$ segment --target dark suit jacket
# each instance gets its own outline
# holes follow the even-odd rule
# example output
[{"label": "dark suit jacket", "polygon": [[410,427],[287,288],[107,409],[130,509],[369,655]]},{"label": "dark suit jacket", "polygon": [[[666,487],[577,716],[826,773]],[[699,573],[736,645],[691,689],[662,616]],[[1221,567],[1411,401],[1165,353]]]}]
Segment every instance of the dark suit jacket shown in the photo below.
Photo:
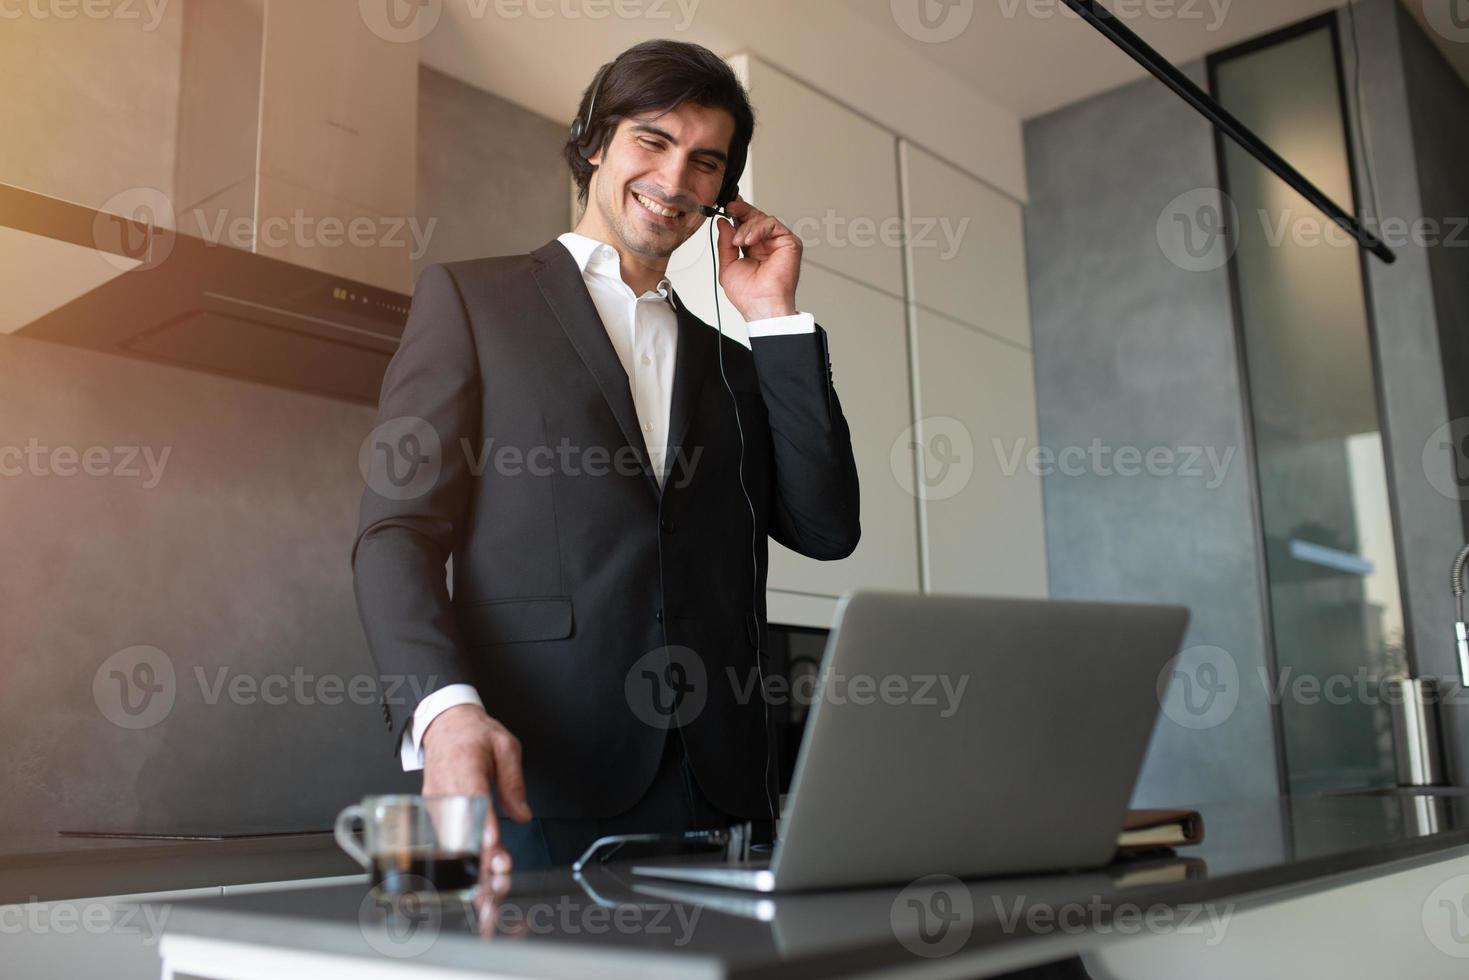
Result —
[{"label": "dark suit jacket", "polygon": [[[762,701],[752,690],[757,640],[764,655],[767,534],[801,554],[827,560],[849,556],[860,538],[858,483],[849,434],[832,381],[825,333],[755,339],[752,350],[725,338],[722,357],[745,438],[744,478],[755,521],[739,484],[740,433],[720,369],[720,337],[676,300],[678,331],[665,485],[661,492],[649,466],[627,379],[575,262],[559,241],[531,253],[430,266],[419,280],[402,343],[385,374],[373,449],[427,461],[410,493],[368,478],[352,560],[357,602],[372,656],[387,681],[384,713],[395,753],[419,697],[450,682],[475,684],[488,711],[520,738],[530,806],[538,817],[603,817],[625,810],[639,799],[655,775],[667,726],[681,724],[696,778],[712,803],[737,816],[764,817],[767,738]],[[645,704],[659,681],[683,688],[661,727]],[[452,554],[453,591],[446,589],[445,562]]]}]

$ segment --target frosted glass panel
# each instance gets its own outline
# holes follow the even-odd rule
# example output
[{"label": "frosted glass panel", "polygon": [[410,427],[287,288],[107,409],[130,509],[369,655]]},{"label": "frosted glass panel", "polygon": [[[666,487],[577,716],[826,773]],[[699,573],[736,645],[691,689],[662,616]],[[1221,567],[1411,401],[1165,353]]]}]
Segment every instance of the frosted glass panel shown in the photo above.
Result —
[{"label": "frosted glass panel", "polygon": [[[1280,700],[1289,784],[1292,792],[1384,784],[1394,781],[1387,713],[1376,697],[1380,679],[1405,667],[1403,618],[1359,249],[1328,218],[1231,142],[1224,149],[1227,189],[1238,211],[1235,268],[1255,441],[1277,671],[1268,688]],[[1333,31],[1322,28],[1215,63],[1215,81],[1219,100],[1336,201],[1351,210],[1353,195]]]}]

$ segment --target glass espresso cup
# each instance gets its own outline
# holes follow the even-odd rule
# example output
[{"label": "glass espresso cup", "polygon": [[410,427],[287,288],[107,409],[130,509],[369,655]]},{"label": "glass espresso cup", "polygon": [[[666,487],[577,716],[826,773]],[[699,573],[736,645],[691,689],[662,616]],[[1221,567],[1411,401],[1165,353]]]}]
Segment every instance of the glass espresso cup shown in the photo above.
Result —
[{"label": "glass espresso cup", "polygon": [[[384,893],[433,895],[451,898],[471,898],[479,882],[482,840],[489,803],[489,796],[448,795],[426,796],[403,794],[368,797],[342,810],[335,821],[335,838],[340,847],[370,872],[372,887]],[[361,824],[361,840],[355,829]]]}]

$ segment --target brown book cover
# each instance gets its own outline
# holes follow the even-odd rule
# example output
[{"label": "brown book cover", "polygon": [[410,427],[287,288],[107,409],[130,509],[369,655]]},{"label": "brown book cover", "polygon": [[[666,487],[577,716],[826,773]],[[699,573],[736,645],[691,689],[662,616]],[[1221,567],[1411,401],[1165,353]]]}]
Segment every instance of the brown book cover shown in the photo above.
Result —
[{"label": "brown book cover", "polygon": [[1142,851],[1198,844],[1204,840],[1204,823],[1199,811],[1185,809],[1141,809],[1128,811],[1118,842],[1119,848],[1129,851]]},{"label": "brown book cover", "polygon": [[1127,856],[1133,859],[1120,862],[1109,869],[1113,882],[1119,888],[1157,886],[1201,879],[1207,876],[1208,868],[1204,860],[1193,857],[1179,857],[1168,852],[1152,852],[1163,856],[1134,855],[1129,852]]}]

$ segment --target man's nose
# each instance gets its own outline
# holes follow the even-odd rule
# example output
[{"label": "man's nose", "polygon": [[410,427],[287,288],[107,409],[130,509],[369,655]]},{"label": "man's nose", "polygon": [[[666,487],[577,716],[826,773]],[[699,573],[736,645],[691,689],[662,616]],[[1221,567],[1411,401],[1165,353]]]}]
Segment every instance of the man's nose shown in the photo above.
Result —
[{"label": "man's nose", "polygon": [[690,182],[690,162],[685,159],[670,159],[659,169],[659,184],[665,201],[675,204],[681,204],[686,208],[696,201]]}]

